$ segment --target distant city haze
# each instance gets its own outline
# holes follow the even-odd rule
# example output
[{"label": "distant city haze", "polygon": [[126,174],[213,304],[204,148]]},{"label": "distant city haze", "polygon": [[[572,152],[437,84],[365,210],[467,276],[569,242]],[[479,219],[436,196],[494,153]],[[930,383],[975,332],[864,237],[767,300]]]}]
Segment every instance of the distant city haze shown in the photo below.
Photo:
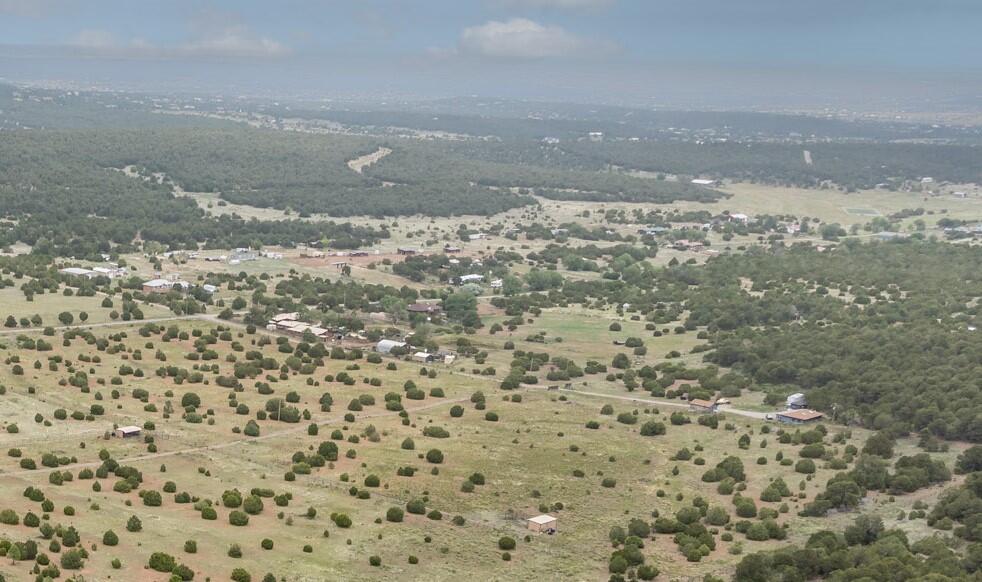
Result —
[{"label": "distant city haze", "polygon": [[804,2],[781,0],[513,0],[432,1],[368,0],[357,2],[283,1],[144,2],[60,0],[0,0],[0,79],[17,82],[75,83],[80,86],[141,91],[173,91],[313,98],[420,99],[472,95],[503,98],[669,107],[792,110],[850,109],[857,111],[977,112],[982,91],[982,40],[976,31],[982,19],[982,3],[966,0],[884,0]]}]

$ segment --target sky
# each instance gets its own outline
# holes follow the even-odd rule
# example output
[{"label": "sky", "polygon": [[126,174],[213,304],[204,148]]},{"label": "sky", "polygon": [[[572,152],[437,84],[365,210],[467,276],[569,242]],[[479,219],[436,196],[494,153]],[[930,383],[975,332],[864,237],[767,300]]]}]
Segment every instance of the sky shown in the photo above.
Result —
[{"label": "sky", "polygon": [[0,78],[15,80],[70,80],[134,88],[322,95],[378,95],[436,97],[477,94],[489,96],[635,103],[690,102],[694,106],[813,103],[863,102],[949,102],[978,99],[982,92],[982,0],[277,0],[0,0]]}]

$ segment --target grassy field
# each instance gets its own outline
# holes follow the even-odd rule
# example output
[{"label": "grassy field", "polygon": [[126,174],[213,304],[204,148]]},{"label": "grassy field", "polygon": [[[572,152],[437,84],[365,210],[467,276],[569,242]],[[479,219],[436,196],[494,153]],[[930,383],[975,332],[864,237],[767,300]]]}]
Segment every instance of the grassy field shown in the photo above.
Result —
[{"label": "grassy field", "polygon": [[[29,510],[52,524],[77,527],[89,555],[81,574],[93,580],[166,580],[168,575],[146,569],[152,552],[166,552],[196,571],[195,579],[227,580],[233,568],[244,568],[258,581],[268,571],[287,581],[335,579],[516,580],[541,579],[606,580],[610,529],[636,518],[670,517],[700,497],[732,514],[729,526],[712,528],[717,548],[699,563],[687,562],[669,535],[659,534],[645,542],[644,553],[667,580],[709,574],[727,576],[744,553],[804,540],[818,529],[842,529],[856,513],[835,513],[824,520],[797,516],[836,471],[820,460],[815,475],[803,476],[777,458],[797,460],[800,446],[778,442],[783,426],[762,420],[768,410],[761,392],[745,391],[732,402],[747,414],[723,414],[716,430],[693,423],[673,426],[668,415],[686,408],[680,400],[655,400],[642,391],[628,393],[622,382],[597,373],[573,380],[570,389],[551,390],[542,369],[539,384],[508,392],[498,386],[510,367],[515,349],[607,364],[619,353],[628,354],[635,368],[672,361],[701,367],[699,330],[674,333],[678,322],[658,326],[658,338],[629,312],[569,307],[544,309],[513,331],[490,332],[491,325],[510,319],[483,297],[480,308],[485,326],[472,334],[441,330],[435,338],[446,347],[462,336],[489,355],[482,365],[464,358],[421,375],[421,365],[388,357],[380,363],[325,358],[303,373],[286,365],[292,349],[279,350],[275,337],[249,333],[238,323],[219,333],[214,323],[198,320],[166,321],[184,334],[165,341],[157,332],[140,334],[141,323],[91,328],[92,337],[107,340],[101,350],[81,336],[67,342],[32,330],[0,328],[0,451],[0,509],[14,509],[21,523],[0,525],[0,540],[34,539],[55,564],[64,552],[22,521]],[[491,218],[402,219],[385,221],[394,236],[376,247],[380,254],[355,265],[351,279],[368,283],[417,287],[381,264],[399,245],[438,249],[448,242],[464,247],[464,255],[479,256],[503,248],[527,254],[551,242],[492,238],[463,244],[455,235],[461,223],[478,230],[537,221],[549,225],[572,221],[633,235],[637,225],[609,225],[601,219],[606,208],[655,208],[651,205],[543,202],[540,208],[517,209]],[[733,198],[710,205],[673,204],[662,208],[805,215],[849,225],[917,206],[953,217],[979,217],[979,201],[881,192],[849,194],[735,184],[724,187]],[[741,459],[748,475],[742,494],[779,513],[788,541],[752,542],[736,531],[733,499],[702,479],[703,472],[730,455]],[[261,259],[236,265],[200,260],[165,262],[163,271],[196,282],[212,271],[269,275],[268,288],[295,274],[340,278],[334,257],[302,260],[297,249],[286,249],[282,260]],[[102,298],[47,293],[26,301],[20,289],[0,289],[1,316],[41,317],[44,325],[56,325],[59,312],[88,313],[88,325],[112,321]],[[935,500],[942,488],[931,487],[906,496],[869,495],[862,507],[916,539],[933,534],[923,520],[898,519],[918,502]],[[281,507],[268,497],[246,526],[232,526],[221,494],[236,487],[245,494],[260,487],[291,498]],[[122,465],[138,468],[143,480],[133,492],[115,492],[116,476],[81,478],[81,471],[99,468],[102,448]],[[830,458],[842,458],[848,445],[861,448],[870,432],[829,424],[825,442]],[[222,387],[251,351],[276,361],[256,377],[241,377],[237,389]],[[327,440],[338,445],[339,458],[304,475],[295,464]],[[293,424],[259,417],[271,398],[285,398],[306,416]],[[529,534],[525,519],[546,511],[560,519],[556,536]],[[760,492],[775,478],[783,478],[794,494],[777,504],[759,501]],[[49,482],[54,468],[39,464],[46,453],[64,458],[73,479],[60,485]],[[168,481],[199,504],[210,499],[217,511],[216,520],[204,520],[194,503],[177,503]],[[420,499],[428,515],[406,514],[400,523],[386,521],[387,510]],[[661,248],[653,263],[707,259],[707,255]],[[33,579],[28,561],[3,564],[6,580]],[[119,439],[106,436],[117,425],[147,426],[144,438]],[[28,485],[42,489],[54,506],[48,512],[21,494]],[[195,338],[215,334],[214,358],[197,359]],[[125,256],[135,273],[151,278],[154,268],[146,257]],[[639,433],[646,420],[664,423],[666,434],[647,438]],[[20,334],[51,342],[51,351],[37,351],[18,340]],[[630,337],[643,338],[648,353],[638,356],[620,343]],[[145,507],[138,491],[163,492],[161,507]],[[754,236],[725,242],[712,238],[714,248],[759,244]],[[507,561],[496,544],[503,535],[518,540]],[[171,316],[165,308],[141,304],[145,319]],[[387,393],[400,396],[405,414],[385,408]],[[963,445],[954,442],[948,452],[933,454],[951,465]],[[120,536],[119,546],[103,546],[102,534],[110,528]],[[350,515],[352,527],[339,527],[329,518],[334,512]],[[898,455],[920,452],[909,438],[898,443]],[[128,532],[125,525],[132,515],[142,520],[142,532]],[[201,403],[182,411],[182,399],[192,392]],[[331,409],[322,411],[319,398],[327,391],[334,397]],[[485,483],[463,491],[475,472],[485,476]],[[249,419],[259,424],[259,436],[242,434]],[[446,458],[431,464],[424,454],[439,448]],[[222,288],[214,299],[228,301],[240,292]],[[426,427],[443,427],[446,437],[424,435]],[[420,388],[423,399],[409,399],[408,383]],[[166,375],[166,367],[187,371],[188,379]],[[683,447],[694,454],[690,460],[672,460]],[[483,377],[473,371],[491,366],[497,373]],[[197,553],[184,552],[187,540],[197,541]],[[630,425],[617,419],[622,412],[638,421]],[[233,544],[241,546],[241,558],[228,555]],[[415,468],[414,476],[397,475],[405,466]],[[477,390],[486,396],[483,405],[474,403]],[[38,469],[25,468],[24,459],[36,460]],[[461,417],[450,416],[454,406],[464,407]],[[358,219],[377,227],[384,221]],[[344,372],[354,383],[338,381]]]},{"label": "grassy field", "polygon": [[[477,257],[490,255],[499,249],[527,254],[540,251],[555,241],[514,239],[491,235],[486,240],[461,241],[457,234],[459,226],[485,232],[495,226],[508,227],[525,226],[537,222],[550,228],[573,221],[589,228],[603,227],[626,237],[637,234],[637,225],[609,223],[603,218],[607,210],[654,210],[707,211],[716,214],[726,211],[755,215],[793,214],[845,226],[860,225],[905,209],[923,208],[926,214],[902,219],[898,229],[913,232],[916,220],[924,220],[927,235],[942,235],[934,224],[942,217],[973,221],[982,219],[982,198],[973,194],[961,199],[948,194],[933,196],[924,194],[874,190],[852,193],[740,183],[732,183],[721,187],[730,197],[711,204],[688,202],[665,204],[562,202],[539,199],[539,206],[514,209],[491,217],[467,216],[434,218],[418,216],[389,219],[354,217],[350,222],[375,228],[388,227],[391,237],[368,249],[379,254],[353,261],[352,278],[374,284],[420,286],[392,274],[390,268],[382,264],[384,259],[399,261],[394,250],[406,246],[418,248],[425,252],[442,252],[443,246],[450,244],[463,247],[463,256]],[[301,259],[298,249],[269,249],[284,253],[284,260],[261,259],[235,265],[197,260],[164,262],[163,272],[194,280],[209,272],[222,272],[256,274],[267,273],[273,277],[288,276],[290,271],[333,279],[341,277],[339,270],[331,264],[341,259],[329,256],[322,259]],[[657,256],[649,261],[656,265],[667,265],[671,260],[705,262],[711,255],[702,252],[678,251],[662,243]],[[737,236],[725,242],[719,234],[710,233],[708,237],[712,249],[735,252],[744,247],[766,243],[762,236]],[[283,218],[282,212],[246,207],[217,206],[216,194],[209,194],[210,211],[233,212],[245,217]],[[143,255],[129,255],[124,258],[143,276],[151,277],[155,271]],[[602,247],[618,243],[572,239],[565,244],[573,247],[590,244]],[[592,278],[597,274],[565,271],[560,265],[560,271],[571,278]],[[201,256],[227,254],[229,249],[202,252]],[[518,275],[530,267],[520,264],[514,269]],[[819,240],[813,235],[786,240]],[[309,220],[325,220],[329,217],[315,216]],[[374,262],[376,269],[366,268]]]},{"label": "grassy field", "polygon": [[[35,314],[41,317],[43,326],[60,326],[58,315],[66,311],[72,314],[75,323],[79,322],[79,314],[84,312],[88,315],[87,323],[104,323],[113,321],[110,315],[114,308],[101,307],[104,296],[98,295],[90,297],[74,296],[66,296],[59,293],[47,293],[34,296],[33,301],[27,301],[22,291],[16,288],[0,288],[0,317],[5,318],[12,314],[18,321],[22,318],[32,318]],[[151,304],[142,304],[141,308],[146,319],[171,315],[170,311],[165,308]],[[0,327],[0,332],[14,330]]]},{"label": "grassy field", "polygon": [[[137,326],[112,329],[117,353],[95,352],[79,338],[41,357],[61,356],[61,364],[12,376],[7,362],[2,422],[19,426],[19,432],[0,436],[3,449],[19,448],[23,458],[39,459],[44,452],[77,459],[63,468],[77,476],[59,487],[48,483],[49,468],[25,471],[12,456],[0,462],[1,505],[23,515],[40,507],[19,494],[29,485],[42,488],[55,505],[49,521],[77,527],[91,555],[82,574],[91,579],[167,579],[143,568],[152,551],[165,551],[196,570],[198,578],[226,579],[233,568],[243,567],[255,576],[270,571],[289,580],[402,578],[444,580],[477,575],[493,580],[548,578],[606,580],[607,530],[634,517],[671,514],[698,496],[731,511],[730,499],[699,479],[704,470],[729,455],[740,456],[750,475],[744,495],[757,496],[770,480],[781,475],[794,490],[813,497],[832,473],[824,468],[808,480],[773,460],[778,451],[794,459],[797,448],[762,433],[762,421],[733,417],[732,430],[670,425],[666,416],[676,408],[637,407],[638,425],[615,422],[616,413],[635,411],[631,403],[530,388],[517,392],[500,391],[494,381],[436,365],[436,378],[422,377],[416,364],[388,359],[380,364],[329,359],[310,376],[292,373],[271,383],[275,395],[259,395],[252,380],[244,380],[241,393],[217,386],[213,367],[204,372],[202,383],[180,383],[154,375],[160,364],[191,368],[199,362],[185,360],[194,339],[164,341],[158,336],[140,337]],[[608,359],[615,350],[611,338],[634,333],[629,321],[621,334],[606,331],[606,316],[549,312],[532,324],[564,338],[547,349],[570,357]],[[204,521],[190,504],[178,504],[165,492],[163,507],[145,507],[136,493],[113,493],[115,478],[77,479],[79,469],[98,466],[102,447],[122,464],[135,466],[144,474],[141,489],[161,491],[168,480],[197,498],[216,500],[218,520]],[[744,542],[739,534],[697,565],[686,562],[668,536],[656,536],[644,552],[669,577],[727,572],[739,558],[735,546],[750,552],[779,542]],[[232,527],[219,497],[233,487],[247,493],[255,486],[293,495],[287,508],[264,499],[265,508],[244,527]],[[299,395],[298,409],[310,411],[311,419],[294,424],[264,420],[258,439],[234,432],[270,399],[291,391]],[[294,451],[311,452],[335,430],[341,430],[339,461],[285,482]],[[219,357],[206,363],[229,375],[233,341],[282,360],[275,343],[261,347],[236,328],[231,340],[211,345]],[[806,501],[791,499],[781,519],[795,542],[830,523],[794,515]],[[141,424],[153,420],[155,452],[138,439],[103,439],[114,424]],[[421,401],[403,399],[409,424],[382,406],[386,392],[401,393],[410,379],[428,395]],[[417,499],[442,513],[441,521],[409,513],[401,524],[384,521],[387,509]],[[560,519],[560,534],[526,536],[524,518],[548,509]],[[180,400],[187,391],[199,394],[205,422],[194,424],[181,420]],[[867,506],[891,518],[913,501],[900,497],[894,502],[873,497]],[[89,421],[56,420],[56,409],[86,412],[98,402],[107,412]],[[669,425],[664,437],[641,437],[637,428],[649,418]],[[72,371],[86,370],[90,391],[57,384]],[[347,403],[362,394],[371,394],[376,401],[345,421]],[[693,334],[666,336],[656,351],[691,346]],[[495,543],[504,534],[519,540],[510,561],[503,561]],[[36,538],[36,532],[23,526],[0,526],[6,539]],[[324,381],[356,363],[354,386]],[[29,363],[38,357],[11,344],[0,355]],[[465,494],[461,485],[476,471],[486,476],[486,483]],[[419,457],[433,447],[444,451],[445,461],[437,466]],[[353,527],[340,529],[328,517],[336,511],[350,515]],[[683,446],[707,462],[669,460]],[[334,396],[333,410],[321,413],[317,400],[325,390]],[[102,546],[101,536],[112,528],[122,540],[117,547]],[[449,438],[426,437],[421,430],[429,425],[446,428]],[[124,525],[132,514],[143,520],[143,532],[128,533]],[[469,397],[479,389],[486,395],[486,410],[476,410]],[[8,579],[27,578],[21,563],[7,568]],[[118,375],[123,363],[143,372],[143,378]],[[247,415],[235,414],[228,401],[230,396],[250,409]],[[181,331],[211,330],[206,323],[183,322]],[[866,433],[855,429],[845,443],[861,446]],[[370,491],[369,499],[357,499],[347,491],[352,486]],[[922,522],[902,522],[902,527],[923,536]],[[130,396],[135,387],[148,391],[146,404]],[[417,467],[414,477],[396,476],[397,468]],[[752,435],[748,449],[736,447],[739,435]],[[242,546],[241,559],[226,555],[231,544]],[[197,554],[183,552],[185,540],[197,541]],[[380,487],[363,487],[368,475],[378,475]],[[466,411],[453,419],[448,410],[459,402]],[[604,402],[613,403],[614,415],[600,415]],[[98,354],[102,361],[82,363],[79,356]],[[275,541],[272,551],[259,548],[263,537]],[[414,451],[399,447],[406,437],[415,440]],[[168,418],[162,417],[168,401],[178,410]],[[310,423],[321,425],[317,436],[307,434]],[[368,565],[372,554],[381,557],[381,567]],[[616,480],[616,487],[601,487],[604,477]],[[381,386],[370,386],[361,379],[380,378]],[[113,557],[123,561],[120,571],[110,567]],[[432,388],[443,388],[443,398],[428,394]],[[484,419],[489,411],[499,415],[496,423]],[[464,525],[451,524],[452,516],[464,517]],[[590,420],[600,422],[597,430],[585,428]],[[36,413],[52,425],[35,422]],[[167,364],[153,357],[159,349]],[[612,383],[602,390],[618,393]]]}]

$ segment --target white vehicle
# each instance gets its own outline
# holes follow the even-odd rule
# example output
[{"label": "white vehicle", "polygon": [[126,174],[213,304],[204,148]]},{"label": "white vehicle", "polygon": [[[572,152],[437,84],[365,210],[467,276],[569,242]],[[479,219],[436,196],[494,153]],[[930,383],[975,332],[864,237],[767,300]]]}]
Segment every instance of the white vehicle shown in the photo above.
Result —
[{"label": "white vehicle", "polygon": [[765,419],[771,421],[769,420],[774,420],[774,415],[769,413],[765,415]]}]

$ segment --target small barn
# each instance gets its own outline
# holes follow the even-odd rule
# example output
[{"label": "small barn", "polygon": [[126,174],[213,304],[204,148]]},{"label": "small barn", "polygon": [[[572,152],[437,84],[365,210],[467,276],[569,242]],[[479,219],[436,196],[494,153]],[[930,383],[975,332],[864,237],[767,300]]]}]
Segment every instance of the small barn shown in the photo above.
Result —
[{"label": "small barn", "polygon": [[115,429],[114,434],[117,438],[121,438],[136,437],[141,434],[141,428],[136,426],[123,426]]},{"label": "small barn", "polygon": [[541,533],[550,531],[554,532],[558,530],[558,519],[550,515],[544,514],[527,519],[528,530]]},{"label": "small barn", "polygon": [[775,414],[779,422],[790,424],[802,424],[819,421],[825,416],[820,412],[812,410],[801,409],[799,410],[788,410]]}]

